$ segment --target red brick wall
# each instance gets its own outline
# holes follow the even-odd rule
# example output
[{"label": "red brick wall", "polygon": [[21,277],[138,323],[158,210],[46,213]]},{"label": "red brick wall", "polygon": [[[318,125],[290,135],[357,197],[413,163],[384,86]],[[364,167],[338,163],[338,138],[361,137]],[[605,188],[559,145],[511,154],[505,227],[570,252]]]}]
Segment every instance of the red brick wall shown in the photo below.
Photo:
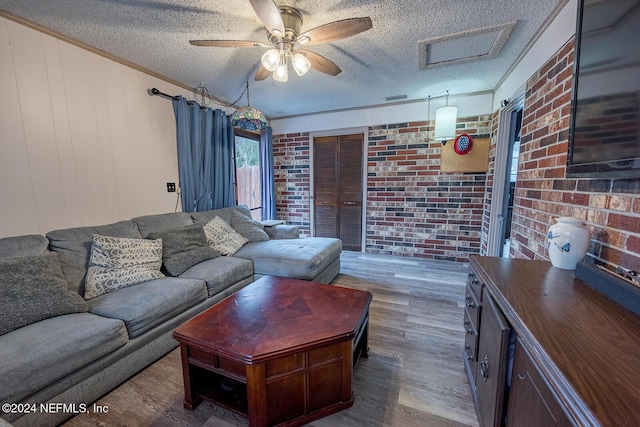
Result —
[{"label": "red brick wall", "polygon": [[[367,155],[367,187],[366,252],[390,254],[404,256],[465,261],[471,253],[480,253],[481,231],[486,174],[466,174],[440,173],[440,142],[432,141],[433,123],[426,122],[390,124],[369,128]],[[310,235],[309,134],[274,135],[274,145],[277,217],[300,226],[303,234]],[[458,133],[466,133],[476,137],[489,137],[491,116],[458,118]]]},{"label": "red brick wall", "polygon": [[511,257],[534,259],[547,259],[546,236],[548,228],[559,216],[572,216],[585,220],[592,234],[589,256],[613,265],[640,270],[640,179],[566,179],[566,166],[568,151],[574,42],[570,41],[528,80],[526,88],[520,156],[513,215]]},{"label": "red brick wall", "polygon": [[[432,140],[433,122],[404,123],[373,127],[369,128],[367,199],[367,229],[366,252],[435,259],[465,261],[471,253],[480,253],[483,198],[486,184],[486,174],[440,173],[440,158],[441,142]],[[458,118],[457,132],[485,138],[489,136],[491,122],[490,116]]]},{"label": "red brick wall", "polygon": [[302,235],[308,236],[310,232],[310,205],[309,144],[309,133],[298,133],[300,134],[273,135],[274,170],[276,193],[276,218],[286,220],[288,224],[298,225]]}]

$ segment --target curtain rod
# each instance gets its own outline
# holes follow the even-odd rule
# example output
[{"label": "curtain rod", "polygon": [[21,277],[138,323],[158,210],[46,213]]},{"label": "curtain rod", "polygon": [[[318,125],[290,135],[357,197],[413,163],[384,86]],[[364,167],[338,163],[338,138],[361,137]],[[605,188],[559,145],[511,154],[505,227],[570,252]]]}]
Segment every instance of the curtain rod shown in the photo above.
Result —
[{"label": "curtain rod", "polygon": [[[173,96],[162,92],[156,88],[151,88],[153,89],[148,90],[149,95],[152,96],[158,96],[175,101],[179,100],[179,96]],[[194,101],[191,101],[187,100],[186,102],[188,106],[194,105]],[[207,109],[208,107],[204,105],[201,105],[200,108],[203,109]]]},{"label": "curtain rod", "polygon": [[176,96],[169,95],[160,91],[156,88],[152,88],[151,90],[150,88],[149,94],[152,95],[160,96],[169,99],[174,100],[178,100],[179,98],[180,97]]}]

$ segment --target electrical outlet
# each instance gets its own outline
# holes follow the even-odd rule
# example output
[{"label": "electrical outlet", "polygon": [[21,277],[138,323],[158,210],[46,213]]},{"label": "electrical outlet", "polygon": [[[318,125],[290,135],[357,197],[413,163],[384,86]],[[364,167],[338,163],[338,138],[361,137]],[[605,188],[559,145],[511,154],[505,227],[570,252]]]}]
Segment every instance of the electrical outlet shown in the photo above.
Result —
[{"label": "electrical outlet", "polygon": [[167,185],[167,192],[176,192],[176,184],[173,182],[168,182]]}]

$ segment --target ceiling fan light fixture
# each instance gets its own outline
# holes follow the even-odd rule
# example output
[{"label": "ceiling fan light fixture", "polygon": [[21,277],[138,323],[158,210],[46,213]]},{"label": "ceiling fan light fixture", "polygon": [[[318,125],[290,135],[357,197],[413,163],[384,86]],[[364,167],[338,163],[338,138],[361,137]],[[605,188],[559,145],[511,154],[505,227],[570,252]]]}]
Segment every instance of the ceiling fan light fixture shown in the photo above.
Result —
[{"label": "ceiling fan light fixture", "polygon": [[272,75],[274,80],[280,82],[288,82],[288,68],[286,58],[287,56],[281,55],[280,61],[274,71]]},{"label": "ceiling fan light fixture", "polygon": [[276,69],[280,62],[280,52],[276,49],[269,49],[262,55],[261,62],[264,67],[269,71],[272,72]]},{"label": "ceiling fan light fixture", "polygon": [[297,53],[294,49],[297,44],[301,45],[325,43],[336,41],[359,34],[372,28],[372,22],[370,17],[348,18],[332,22],[313,28],[302,33],[303,16],[301,11],[294,7],[276,5],[275,0],[250,0],[251,5],[259,19],[268,33],[267,42],[263,42],[239,40],[191,40],[190,44],[200,46],[254,48],[268,48],[269,50],[262,55],[260,65],[255,74],[255,81],[262,81],[271,73],[274,80],[280,82],[288,82],[288,63],[290,59],[296,73],[301,76],[307,73],[310,68],[331,76],[336,76],[342,71],[334,62],[315,52],[303,50]]},{"label": "ceiling fan light fixture", "polygon": [[293,55],[292,60],[292,65],[294,69],[298,76],[302,76],[308,72],[311,67],[311,63],[304,54],[298,52]]}]

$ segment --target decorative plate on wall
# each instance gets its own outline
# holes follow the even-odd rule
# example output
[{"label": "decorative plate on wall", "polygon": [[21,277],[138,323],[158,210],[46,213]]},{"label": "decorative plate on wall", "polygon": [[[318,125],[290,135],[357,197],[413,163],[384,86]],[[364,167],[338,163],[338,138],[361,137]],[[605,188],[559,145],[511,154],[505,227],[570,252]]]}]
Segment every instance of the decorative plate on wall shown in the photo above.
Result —
[{"label": "decorative plate on wall", "polygon": [[458,136],[455,140],[454,145],[454,149],[456,153],[460,155],[464,155],[468,153],[472,150],[473,144],[473,140],[469,134],[463,134]]}]

